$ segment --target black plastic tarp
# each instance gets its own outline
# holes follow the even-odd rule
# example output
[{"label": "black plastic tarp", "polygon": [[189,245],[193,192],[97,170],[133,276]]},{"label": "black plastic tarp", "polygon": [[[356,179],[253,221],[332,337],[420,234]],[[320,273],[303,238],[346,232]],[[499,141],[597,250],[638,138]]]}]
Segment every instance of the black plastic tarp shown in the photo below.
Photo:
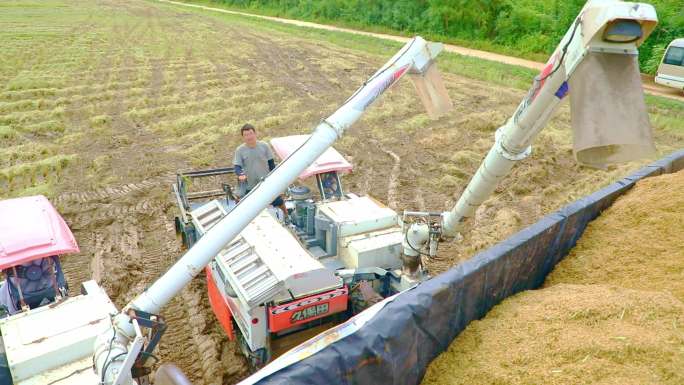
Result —
[{"label": "black plastic tarp", "polygon": [[677,171],[684,168],[684,149],[643,168],[625,178],[576,201],[549,215],[505,240],[447,271],[398,296],[384,307],[358,331],[325,347],[317,353],[270,375],[257,383],[262,384],[419,384],[430,362],[446,349],[452,341],[470,322],[481,318],[494,306],[509,296],[525,290],[538,288],[559,260],[567,254],[582,234],[587,225],[641,178]]}]

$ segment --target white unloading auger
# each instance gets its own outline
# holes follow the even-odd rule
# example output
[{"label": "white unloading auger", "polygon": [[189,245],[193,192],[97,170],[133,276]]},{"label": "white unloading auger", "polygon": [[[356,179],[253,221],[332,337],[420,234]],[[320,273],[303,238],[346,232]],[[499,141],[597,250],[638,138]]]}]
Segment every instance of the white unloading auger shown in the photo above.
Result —
[{"label": "white unloading auger", "polygon": [[[224,246],[233,240],[244,228],[251,221],[283,191],[311,164],[349,128],[379,96],[406,74],[410,76],[429,114],[435,117],[452,107],[433,61],[442,49],[442,44],[428,42],[418,36],[409,42],[379,70],[372,76],[335,112],[318,125],[309,139],[300,148],[281,163],[263,182],[241,201],[230,213],[214,226],[176,263],[148,289],[123,308],[122,312],[113,317],[112,328],[100,336],[95,344],[94,362],[97,374],[103,384],[134,384],[130,369],[135,365],[140,366],[141,349],[146,342],[140,331],[137,313],[156,314],[212,260]],[[143,365],[146,357],[142,357]]]},{"label": "white unloading auger", "polygon": [[420,254],[435,256],[439,239],[454,237],[459,233],[466,219],[472,217],[479,206],[490,197],[501,179],[508,175],[514,164],[530,155],[532,141],[544,127],[564,97],[570,92],[575,155],[579,162],[600,168],[606,164],[636,159],[653,153],[650,125],[644,99],[637,58],[639,45],[649,36],[658,22],[654,7],[648,4],[611,0],[592,0],[586,4],[565,35],[540,74],[535,78],[532,88],[509,120],[496,131],[494,144],[452,210],[444,213],[404,212],[405,222],[415,220],[405,227],[406,234],[403,246],[405,257],[417,259]]}]

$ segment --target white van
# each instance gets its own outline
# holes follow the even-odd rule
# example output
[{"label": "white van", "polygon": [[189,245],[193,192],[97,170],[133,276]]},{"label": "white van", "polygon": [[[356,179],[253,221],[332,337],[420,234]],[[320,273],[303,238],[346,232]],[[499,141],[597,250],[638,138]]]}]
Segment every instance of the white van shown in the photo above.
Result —
[{"label": "white van", "polygon": [[655,82],[666,86],[684,90],[684,38],[673,40],[668,47],[659,67]]}]

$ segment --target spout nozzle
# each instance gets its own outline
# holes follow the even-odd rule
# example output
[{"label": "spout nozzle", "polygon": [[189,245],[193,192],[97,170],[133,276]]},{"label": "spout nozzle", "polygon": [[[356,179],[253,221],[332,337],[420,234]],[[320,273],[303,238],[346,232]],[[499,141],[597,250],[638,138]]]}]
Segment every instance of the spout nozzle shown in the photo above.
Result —
[{"label": "spout nozzle", "polygon": [[570,80],[571,118],[574,140],[574,154],[579,163],[593,167],[604,168],[609,164],[630,161],[651,156],[655,153],[648,113],[645,103],[642,85],[636,56],[605,53],[590,53],[580,65]]},{"label": "spout nozzle", "polygon": [[431,61],[423,71],[419,73],[410,73],[409,76],[430,118],[435,119],[443,115],[450,110],[453,106],[452,102],[445,87],[439,71],[434,61]]}]

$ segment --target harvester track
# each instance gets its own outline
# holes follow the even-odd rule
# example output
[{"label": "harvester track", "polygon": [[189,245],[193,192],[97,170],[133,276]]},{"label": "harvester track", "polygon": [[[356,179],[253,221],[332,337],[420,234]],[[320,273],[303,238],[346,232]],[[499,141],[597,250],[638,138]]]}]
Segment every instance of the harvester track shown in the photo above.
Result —
[{"label": "harvester track", "polygon": [[162,184],[166,183],[165,187],[170,186],[170,182],[174,181],[175,173],[168,173],[163,175],[145,180],[135,183],[130,183],[114,186],[109,186],[93,190],[79,191],[73,191],[65,192],[57,196],[53,201],[55,204],[78,203],[84,203],[116,199],[138,192],[142,192],[158,188]]}]

